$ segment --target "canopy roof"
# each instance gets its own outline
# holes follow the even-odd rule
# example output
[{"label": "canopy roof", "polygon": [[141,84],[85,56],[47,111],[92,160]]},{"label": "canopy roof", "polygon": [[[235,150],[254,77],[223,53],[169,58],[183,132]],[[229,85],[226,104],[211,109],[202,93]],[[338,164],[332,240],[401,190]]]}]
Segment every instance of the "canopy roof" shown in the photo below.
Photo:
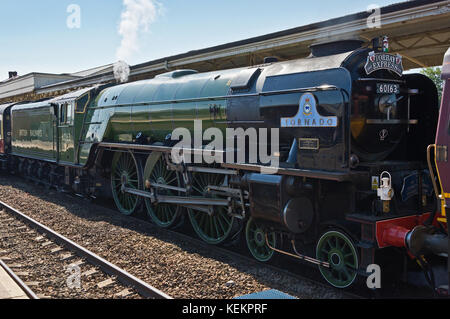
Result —
[{"label": "canopy roof", "polygon": [[[309,46],[317,42],[334,41],[340,39],[358,38],[364,40],[368,46],[373,38],[386,35],[390,39],[390,53],[399,53],[404,57],[403,64],[405,70],[422,67],[442,65],[443,57],[446,51],[450,46],[450,0],[415,0],[402,2],[380,8],[380,20],[381,24],[379,28],[372,27],[368,24],[373,12],[360,12],[328,20],[260,36],[167,57],[132,66],[130,74],[130,81],[152,78],[159,74],[179,69],[189,69],[205,72],[226,69],[252,66],[261,64],[266,56],[276,57],[281,61],[303,58],[310,54]],[[111,68],[100,68],[95,72],[79,74],[77,78],[60,81],[37,87],[33,90],[33,96],[20,97],[23,92],[16,90],[8,93],[15,98],[3,98],[4,102],[26,99],[40,99],[66,93],[68,91],[102,83],[116,82]]]}]

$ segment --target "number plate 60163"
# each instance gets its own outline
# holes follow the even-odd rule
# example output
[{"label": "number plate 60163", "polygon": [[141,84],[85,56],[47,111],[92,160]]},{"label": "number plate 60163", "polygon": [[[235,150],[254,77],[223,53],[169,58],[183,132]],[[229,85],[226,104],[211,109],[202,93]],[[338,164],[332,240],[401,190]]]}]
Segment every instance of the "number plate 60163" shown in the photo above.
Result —
[{"label": "number plate 60163", "polygon": [[400,93],[400,85],[396,84],[378,83],[377,84],[377,94],[396,94]]}]

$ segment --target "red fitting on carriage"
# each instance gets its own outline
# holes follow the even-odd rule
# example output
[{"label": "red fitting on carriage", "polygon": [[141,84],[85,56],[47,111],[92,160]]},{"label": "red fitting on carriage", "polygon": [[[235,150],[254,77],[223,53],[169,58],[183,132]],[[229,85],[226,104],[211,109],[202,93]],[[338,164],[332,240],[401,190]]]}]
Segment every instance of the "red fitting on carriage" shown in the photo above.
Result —
[{"label": "red fitting on carriage", "polygon": [[393,225],[392,227],[387,228],[383,231],[379,245],[385,247],[385,246],[406,247],[406,237],[410,230],[401,226],[397,226]]}]

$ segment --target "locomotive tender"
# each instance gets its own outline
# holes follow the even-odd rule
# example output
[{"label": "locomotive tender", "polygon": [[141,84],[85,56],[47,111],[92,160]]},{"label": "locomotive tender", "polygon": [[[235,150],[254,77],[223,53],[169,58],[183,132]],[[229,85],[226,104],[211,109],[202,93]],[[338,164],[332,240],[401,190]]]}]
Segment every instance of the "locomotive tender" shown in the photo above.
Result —
[{"label": "locomotive tender", "polygon": [[[153,79],[118,85],[88,88],[45,101],[0,106],[1,120],[0,150],[3,167],[49,185],[70,188],[77,192],[91,195],[110,194],[121,213],[128,215],[143,207],[155,225],[166,228],[179,226],[187,216],[199,237],[210,244],[217,244],[236,239],[243,232],[251,254],[260,261],[269,261],[276,251],[293,256],[318,266],[325,280],[337,288],[349,287],[359,274],[365,276],[367,266],[377,263],[378,252],[389,247],[400,247],[399,255],[425,261],[421,256],[430,252],[447,254],[446,233],[437,228],[446,221],[438,218],[434,171],[427,166],[427,146],[434,143],[439,110],[437,91],[432,81],[421,74],[403,74],[402,56],[390,54],[375,39],[372,47],[363,47],[361,41],[347,40],[313,45],[309,58],[236,69],[199,73],[193,70],[178,70],[159,75]],[[195,120],[201,120],[203,128],[257,128],[279,129],[278,151],[270,154],[279,158],[277,174],[263,174],[264,164],[246,161],[203,164],[178,163],[172,160],[173,141],[170,136],[175,128],[183,127],[193,130]],[[425,233],[435,239],[431,245],[424,237]]]}]

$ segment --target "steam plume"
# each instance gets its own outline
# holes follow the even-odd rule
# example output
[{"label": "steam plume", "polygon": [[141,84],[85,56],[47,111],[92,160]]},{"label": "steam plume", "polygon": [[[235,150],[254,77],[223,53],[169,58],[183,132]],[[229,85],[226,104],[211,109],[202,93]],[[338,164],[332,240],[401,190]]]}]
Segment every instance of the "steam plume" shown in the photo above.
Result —
[{"label": "steam plume", "polygon": [[114,76],[117,82],[123,83],[128,81],[129,76],[130,72],[130,68],[128,64],[125,62],[121,60],[115,63],[114,62],[113,68]]},{"label": "steam plume", "polygon": [[124,8],[121,15],[121,20],[118,32],[122,38],[120,46],[117,50],[116,54],[117,60],[129,60],[133,53],[137,52],[139,49],[139,34],[141,31],[148,32],[150,26],[162,12],[162,5],[156,0],[123,0],[123,4]]}]

